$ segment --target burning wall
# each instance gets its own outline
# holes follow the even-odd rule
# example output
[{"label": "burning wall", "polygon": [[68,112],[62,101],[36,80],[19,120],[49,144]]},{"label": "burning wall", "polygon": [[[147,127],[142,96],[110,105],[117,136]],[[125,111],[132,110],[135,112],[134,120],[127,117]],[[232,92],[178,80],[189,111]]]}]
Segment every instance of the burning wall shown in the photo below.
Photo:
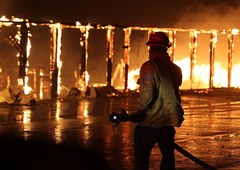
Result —
[{"label": "burning wall", "polygon": [[[82,25],[78,22],[74,25],[66,25],[58,23],[29,23],[26,19],[16,23],[3,17],[1,21],[1,30],[6,29],[6,23],[10,23],[10,25],[20,25],[25,21],[28,31],[26,45],[26,63],[19,60],[20,63],[25,69],[26,74],[20,74],[19,69],[16,69],[19,75],[18,80],[21,76],[29,78],[22,83],[30,86],[36,93],[37,97],[43,98],[40,93],[44,91],[48,94],[47,98],[53,97],[57,97],[61,89],[61,85],[76,87],[80,89],[90,84],[96,84],[113,85],[122,89],[135,89],[140,67],[147,59],[148,53],[148,48],[145,44],[151,32],[156,31],[163,31],[168,34],[173,47],[168,50],[172,60],[182,68],[183,72],[183,84],[182,88],[186,89],[193,88],[203,88],[239,86],[240,83],[234,81],[239,79],[235,73],[239,64],[233,62],[235,48],[234,47],[233,41],[239,32],[238,30],[206,30],[167,28],[127,27],[101,26],[99,25]],[[24,38],[20,29],[20,40]],[[2,62],[0,66],[5,67],[5,62]],[[44,34],[37,34],[40,29]],[[70,45],[71,40],[74,40],[74,45]],[[14,84],[16,79],[10,83]],[[15,30],[19,33],[19,28]],[[70,36],[74,33],[74,37]],[[21,46],[20,50],[24,49]],[[74,53],[72,49],[76,50]]]}]

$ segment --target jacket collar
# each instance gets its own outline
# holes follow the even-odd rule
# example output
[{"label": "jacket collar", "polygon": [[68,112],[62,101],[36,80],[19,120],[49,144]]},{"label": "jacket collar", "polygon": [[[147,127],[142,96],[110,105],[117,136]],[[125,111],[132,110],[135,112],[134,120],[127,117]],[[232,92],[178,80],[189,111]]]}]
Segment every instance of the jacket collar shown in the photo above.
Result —
[{"label": "jacket collar", "polygon": [[150,60],[157,58],[160,58],[166,61],[170,61],[170,55],[169,57],[168,53],[164,52],[155,51],[157,52],[152,52],[150,55]]}]

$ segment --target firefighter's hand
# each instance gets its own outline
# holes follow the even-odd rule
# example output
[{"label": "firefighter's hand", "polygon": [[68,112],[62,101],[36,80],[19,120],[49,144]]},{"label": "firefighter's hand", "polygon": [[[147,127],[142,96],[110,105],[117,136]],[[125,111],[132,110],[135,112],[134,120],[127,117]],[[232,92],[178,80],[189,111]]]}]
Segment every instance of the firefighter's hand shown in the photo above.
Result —
[{"label": "firefighter's hand", "polygon": [[122,109],[121,112],[121,121],[122,121],[126,122],[130,120],[129,116],[125,110],[126,109]]},{"label": "firefighter's hand", "polygon": [[147,114],[145,111],[137,110],[137,111],[130,114],[129,117],[129,118],[132,123],[141,122],[142,121],[146,118]]}]

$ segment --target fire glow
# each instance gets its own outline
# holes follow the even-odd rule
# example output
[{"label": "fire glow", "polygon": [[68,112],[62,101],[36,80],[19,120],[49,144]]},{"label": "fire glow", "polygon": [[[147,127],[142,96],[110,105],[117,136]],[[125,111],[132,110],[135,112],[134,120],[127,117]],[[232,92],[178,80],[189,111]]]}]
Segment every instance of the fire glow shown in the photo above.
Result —
[{"label": "fire glow", "polygon": [[[4,16],[3,15],[0,19],[0,27],[2,27],[2,25],[6,26],[10,26],[14,23],[12,22],[18,22],[20,23],[24,21],[23,19],[12,17],[11,21]],[[23,78],[19,78],[17,81],[19,86],[20,85],[23,86],[24,92],[25,94],[29,94],[32,90],[32,88],[28,86],[28,78],[29,77],[25,76],[23,81]],[[27,38],[26,55],[26,61],[25,70],[26,74],[28,72],[29,62],[28,60],[27,60],[30,55],[31,44],[30,39],[29,37],[31,36],[30,32],[27,32]],[[21,29],[21,25],[17,25],[18,29],[17,34],[15,36],[15,43],[17,43],[20,47],[22,37],[20,29]],[[19,57],[21,57],[20,52],[18,52],[16,56]],[[30,27],[29,22],[27,25],[28,29]],[[10,85],[10,81],[7,86],[7,89]],[[20,62],[18,62],[18,66],[20,66]],[[12,43],[14,43],[13,41]],[[1,22],[2,21],[4,22]],[[9,80],[9,77],[8,78]]]},{"label": "fire glow", "polygon": [[[74,72],[75,79],[77,79],[73,87],[77,87],[79,90],[84,91],[88,85],[90,77],[87,67],[88,62],[88,47],[89,29],[106,29],[107,55],[106,59],[107,67],[106,78],[107,76],[106,86],[110,85],[111,87],[116,78],[119,73],[121,83],[118,88],[126,90],[134,90],[138,88],[137,82],[139,75],[139,68],[135,70],[129,70],[130,58],[130,43],[132,30],[148,31],[148,37],[152,32],[161,31],[168,34],[171,45],[168,51],[172,61],[181,67],[183,74],[183,82],[189,82],[189,88],[200,88],[200,83],[202,88],[225,87],[240,87],[240,77],[238,73],[240,68],[240,63],[232,66],[233,49],[234,45],[232,36],[240,34],[238,29],[226,30],[204,30],[186,29],[162,28],[140,27],[123,27],[124,35],[124,45],[123,43],[124,52],[123,56],[112,75],[112,64],[114,57],[114,30],[116,27],[111,25],[103,26],[99,25],[93,26],[89,24],[87,25],[83,25],[79,22],[72,26],[59,23],[42,23],[38,24],[34,23],[30,23],[26,20],[15,18],[14,17],[10,20],[3,16],[0,20],[0,28],[3,26],[10,26],[16,24],[19,30],[15,37],[15,38],[19,44],[23,37],[20,29],[23,21],[26,27],[42,25],[47,25],[51,30],[52,35],[51,39],[52,43],[50,59],[50,70],[51,90],[56,92],[57,94],[52,93],[51,96],[55,97],[60,94],[62,82],[61,77],[61,69],[64,64],[61,60],[62,32],[63,28],[70,28],[79,29],[82,35],[79,40],[79,44],[83,51],[82,59],[79,65],[79,76],[77,71]],[[197,36],[199,34],[210,34],[210,40],[209,42],[210,46],[210,65],[200,65],[196,62]],[[219,34],[223,34],[227,35],[228,41],[228,69],[224,69],[220,63],[214,61],[215,49],[217,45],[217,40]],[[189,32],[189,49],[190,57],[187,57],[181,60],[175,60],[176,34],[178,32]],[[24,66],[26,75],[18,79],[18,84],[24,86],[25,94],[27,94],[33,89],[27,85],[29,78],[26,74],[34,74],[34,76],[46,76],[41,72],[37,75],[36,71],[29,71],[29,66],[28,57],[30,56],[31,44],[30,37],[32,37],[28,28],[26,47],[26,63]],[[38,97],[43,98],[43,78],[40,78],[40,89]],[[19,53],[16,57],[22,57]],[[21,66],[20,59],[18,65]],[[36,85],[34,85],[34,90],[36,89]]]}]

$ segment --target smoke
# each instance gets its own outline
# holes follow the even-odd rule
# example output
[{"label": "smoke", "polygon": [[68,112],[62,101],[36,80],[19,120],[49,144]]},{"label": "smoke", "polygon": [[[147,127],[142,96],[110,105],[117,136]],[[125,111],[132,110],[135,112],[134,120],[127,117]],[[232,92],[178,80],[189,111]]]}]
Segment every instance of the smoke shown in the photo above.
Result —
[{"label": "smoke", "polygon": [[1,5],[0,6],[0,16],[1,18],[4,14],[7,18],[11,18],[12,14],[11,14],[9,9],[11,8],[13,1],[11,0],[6,1],[0,0]]},{"label": "smoke", "polygon": [[240,26],[238,17],[240,13],[240,3],[238,2],[233,3],[235,4],[223,3],[217,3],[205,4],[200,2],[196,2],[188,6],[181,11],[179,19],[175,24],[174,27],[186,28],[203,29],[222,29],[235,28],[239,28]]}]

